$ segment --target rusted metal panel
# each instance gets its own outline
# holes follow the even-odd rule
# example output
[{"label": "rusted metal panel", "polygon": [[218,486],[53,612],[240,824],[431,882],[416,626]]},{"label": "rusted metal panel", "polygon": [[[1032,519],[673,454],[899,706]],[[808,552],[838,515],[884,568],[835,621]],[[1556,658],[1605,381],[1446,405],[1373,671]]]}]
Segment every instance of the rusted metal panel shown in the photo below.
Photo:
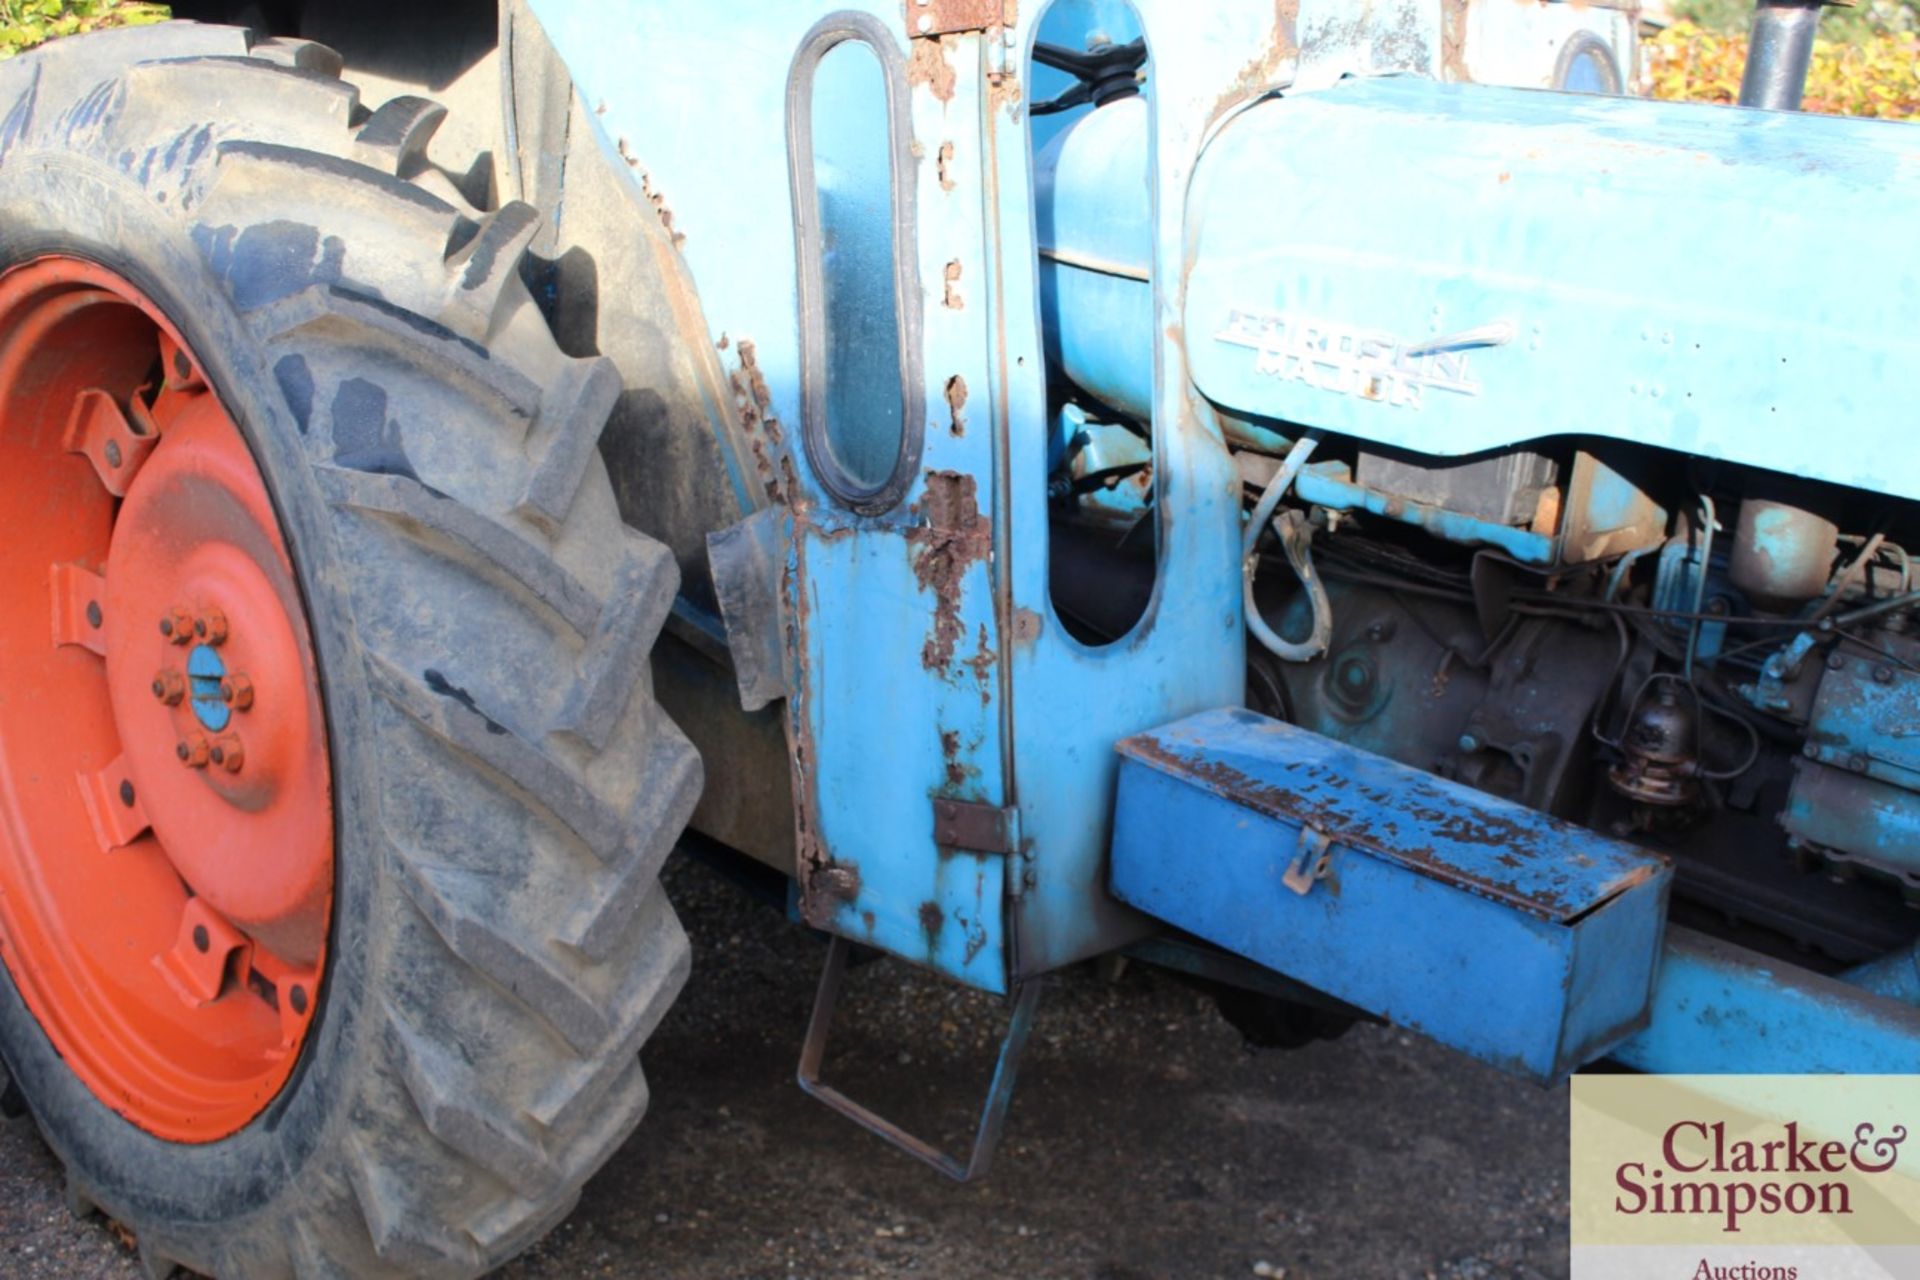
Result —
[{"label": "rusted metal panel", "polygon": [[1672,870],[1663,858],[1529,809],[1249,711],[1206,712],[1124,742],[1113,851],[1113,888],[1124,901],[1291,978],[1506,1069],[1547,1081],[1597,1057],[1645,1024]]},{"label": "rusted metal panel", "polygon": [[1009,25],[1013,20],[1014,0],[904,0],[903,7],[906,29],[916,37],[936,37],[968,31],[982,31],[994,26]]}]

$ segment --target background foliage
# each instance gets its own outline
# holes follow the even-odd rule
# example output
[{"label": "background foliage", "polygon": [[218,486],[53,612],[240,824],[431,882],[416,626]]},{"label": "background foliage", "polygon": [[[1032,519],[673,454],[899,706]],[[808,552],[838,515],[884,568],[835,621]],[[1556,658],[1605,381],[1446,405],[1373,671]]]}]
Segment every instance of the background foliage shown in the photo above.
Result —
[{"label": "background foliage", "polygon": [[[1849,8],[1830,8],[1824,13],[1804,101],[1806,110],[1899,119],[1920,117],[1920,0],[1869,0]],[[1730,103],[1737,98],[1747,48],[1746,33],[1753,6],[1746,0],[1683,0],[1673,7],[1680,20],[1643,46],[1646,87],[1655,97]]]},{"label": "background foliage", "polygon": [[167,6],[159,3],[139,3],[126,0],[0,0],[0,58],[10,57],[49,38],[112,26],[141,25],[165,20],[168,16]]}]

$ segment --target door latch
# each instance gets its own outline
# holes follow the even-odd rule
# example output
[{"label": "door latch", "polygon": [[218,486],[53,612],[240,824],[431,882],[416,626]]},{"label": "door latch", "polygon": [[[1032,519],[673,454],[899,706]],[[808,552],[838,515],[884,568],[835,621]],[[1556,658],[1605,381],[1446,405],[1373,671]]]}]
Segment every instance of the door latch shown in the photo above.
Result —
[{"label": "door latch", "polygon": [[1331,861],[1331,836],[1309,825],[1303,824],[1300,829],[1296,852],[1282,878],[1284,884],[1296,894],[1307,895],[1316,883],[1328,877]]}]

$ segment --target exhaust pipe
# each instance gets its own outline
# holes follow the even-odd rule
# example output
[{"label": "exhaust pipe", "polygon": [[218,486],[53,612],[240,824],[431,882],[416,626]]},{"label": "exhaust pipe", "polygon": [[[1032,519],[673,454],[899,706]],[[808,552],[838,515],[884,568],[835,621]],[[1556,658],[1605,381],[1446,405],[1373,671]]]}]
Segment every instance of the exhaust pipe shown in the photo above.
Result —
[{"label": "exhaust pipe", "polygon": [[1739,105],[1774,110],[1800,110],[1820,14],[1826,0],[1757,0],[1739,99]]}]

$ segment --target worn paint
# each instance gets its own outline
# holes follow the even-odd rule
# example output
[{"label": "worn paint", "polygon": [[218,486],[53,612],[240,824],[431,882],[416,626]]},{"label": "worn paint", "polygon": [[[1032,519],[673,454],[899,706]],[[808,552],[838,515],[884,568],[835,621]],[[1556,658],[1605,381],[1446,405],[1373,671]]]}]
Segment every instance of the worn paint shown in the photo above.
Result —
[{"label": "worn paint", "polygon": [[951,666],[962,631],[959,608],[962,586],[969,566],[989,556],[992,544],[991,521],[978,510],[976,481],[972,476],[950,471],[928,472],[923,496],[916,508],[922,521],[907,533],[914,574],[921,589],[934,594],[933,622],[921,653],[922,666],[931,671],[945,672]]},{"label": "worn paint", "polygon": [[943,272],[944,287],[943,306],[951,310],[959,310],[964,308],[964,300],[958,286],[962,273],[962,265],[957,258],[946,263]]},{"label": "worn paint", "polygon": [[1208,113],[1209,118],[1217,118],[1237,104],[1258,95],[1282,81],[1298,52],[1296,36],[1300,0],[1275,0],[1271,24],[1266,34],[1231,80],[1228,87],[1218,95]]},{"label": "worn paint", "polygon": [[955,438],[965,436],[966,419],[963,411],[967,400],[967,385],[963,376],[954,373],[946,382],[944,392],[949,411],[949,431]]},{"label": "worn paint", "polygon": [[1178,927],[1332,995],[1508,1070],[1550,1081],[1599,1055],[1645,1024],[1672,870],[1660,856],[1250,711],[1216,711],[1194,716],[1124,742],[1112,855],[1116,894]]},{"label": "worn paint", "polygon": [[1911,1074],[1920,1058],[1920,1011],[1905,1003],[1679,927],[1669,928],[1649,1027],[1618,1048],[1612,1056],[1628,1065],[1647,1072],[1702,1074],[1808,1073]]},{"label": "worn paint", "polygon": [[[1310,425],[1382,445],[1456,457],[1524,445],[1549,421],[1555,434],[1615,438],[1770,469],[1792,455],[1804,476],[1906,498],[1920,498],[1920,461],[1906,445],[1911,418],[1901,395],[1859,397],[1848,415],[1849,448],[1805,451],[1795,435],[1831,411],[1831,387],[1885,387],[1884,371],[1908,360],[1920,319],[1920,295],[1899,272],[1850,271],[1825,259],[1780,254],[1776,211],[1789,206],[1810,225],[1849,225],[1859,246],[1894,235],[1904,194],[1920,192],[1920,145],[1909,130],[1791,113],[1727,112],[1701,105],[1547,94],[1382,75],[1256,103],[1219,129],[1195,173],[1187,198],[1208,211],[1192,245],[1184,305],[1193,382],[1209,399],[1238,413]],[[1301,317],[1413,339],[1432,333],[1508,324],[1512,338],[1470,354],[1471,379],[1426,391],[1417,407],[1389,404],[1279,376],[1258,351],[1217,339],[1239,310],[1268,308],[1281,295]],[[1651,220],[1714,224],[1718,253],[1650,262],[1632,230]],[[1821,322],[1782,331],[1776,318],[1802,312],[1838,275],[1856,283],[1844,307],[1820,312]],[[1511,247],[1499,260],[1460,261],[1458,227],[1471,225],[1477,244]],[[1304,189],[1312,194],[1279,207],[1251,192]]]},{"label": "worn paint", "polygon": [[[755,359],[756,350],[753,341],[742,339],[735,344],[739,363],[729,376],[736,418],[754,461],[755,469],[768,502],[781,503],[784,499],[776,468],[782,457],[783,434],[778,419],[771,414],[771,393]],[[723,334],[717,345],[724,352],[731,343]]]},{"label": "worn paint", "polygon": [[913,41],[908,66],[909,84],[925,87],[941,103],[951,103],[956,91],[957,75],[953,64],[947,56],[949,44],[954,38],[945,37],[937,39],[918,39]]},{"label": "worn paint", "polygon": [[[1333,835],[1344,845],[1417,866],[1440,882],[1554,920],[1644,883],[1664,870],[1661,861],[1595,835],[1589,830],[1348,746],[1311,751],[1289,749],[1295,739],[1329,745],[1334,741],[1248,712],[1220,713],[1122,741],[1118,749],[1125,755],[1194,781],[1235,804],[1279,820],[1304,824]],[[1575,885],[1590,896],[1585,901],[1575,895]]]}]

